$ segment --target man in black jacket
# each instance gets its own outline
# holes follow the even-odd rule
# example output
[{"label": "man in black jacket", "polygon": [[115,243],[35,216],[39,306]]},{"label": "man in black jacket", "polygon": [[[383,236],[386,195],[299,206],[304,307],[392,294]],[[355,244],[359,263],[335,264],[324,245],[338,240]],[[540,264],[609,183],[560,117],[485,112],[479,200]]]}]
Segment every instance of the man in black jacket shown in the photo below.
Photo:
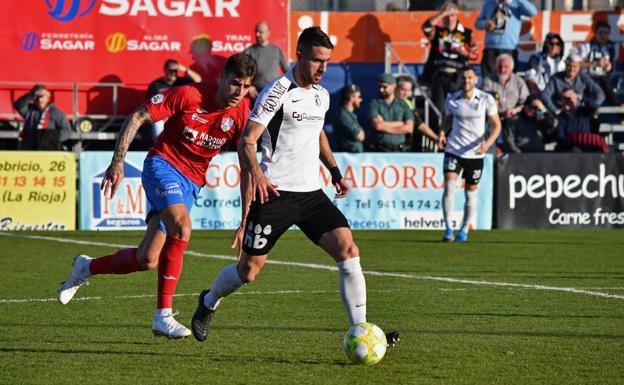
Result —
[{"label": "man in black jacket", "polygon": [[26,94],[17,99],[14,104],[14,107],[24,119],[23,129],[20,132],[20,150],[46,150],[51,151],[62,150],[61,143],[69,139],[72,129],[64,112],[57,108],[51,101],[51,93],[43,84],[37,84]]}]

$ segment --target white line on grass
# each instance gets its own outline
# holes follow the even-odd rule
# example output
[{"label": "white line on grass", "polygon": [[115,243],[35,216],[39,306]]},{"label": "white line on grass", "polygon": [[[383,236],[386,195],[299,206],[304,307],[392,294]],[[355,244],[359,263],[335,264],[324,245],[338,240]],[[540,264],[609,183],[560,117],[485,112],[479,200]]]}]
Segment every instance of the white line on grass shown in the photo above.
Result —
[{"label": "white line on grass", "polygon": [[[329,293],[336,294],[340,292],[337,290],[314,290],[310,291],[306,290],[280,290],[276,291],[250,291],[234,292],[233,295],[279,295],[302,294],[325,294]],[[57,302],[58,298],[27,298],[23,299],[0,299],[0,304],[42,302]],[[141,295],[129,295],[106,297],[106,299],[134,299],[155,298],[156,294],[143,294]],[[104,297],[98,296],[94,296],[90,297],[77,297],[72,299],[72,301],[88,301],[105,299]],[[392,290],[370,290],[369,288],[368,292],[387,293],[405,291],[400,289]],[[182,294],[174,294],[174,297],[185,297],[190,296],[197,297],[201,293],[184,293]]]},{"label": "white line on grass", "polygon": [[[619,295],[589,290],[570,287],[558,287],[550,286],[502,282],[473,280],[434,276],[426,276],[386,272],[372,271],[364,271],[365,275],[370,275],[388,277],[456,283],[475,285],[484,285],[520,288],[551,291],[565,292],[584,295],[615,299],[624,299],[624,295]],[[136,245],[128,245],[107,243],[46,236],[24,235],[19,235],[12,233],[6,233],[0,232],[0,235],[15,237],[44,240],[57,242],[121,248],[136,247]],[[269,260],[265,263],[287,266],[293,266],[321,270],[338,271],[336,266],[275,260]],[[207,258],[226,260],[237,260],[232,256],[206,254],[187,250],[184,254]]]}]

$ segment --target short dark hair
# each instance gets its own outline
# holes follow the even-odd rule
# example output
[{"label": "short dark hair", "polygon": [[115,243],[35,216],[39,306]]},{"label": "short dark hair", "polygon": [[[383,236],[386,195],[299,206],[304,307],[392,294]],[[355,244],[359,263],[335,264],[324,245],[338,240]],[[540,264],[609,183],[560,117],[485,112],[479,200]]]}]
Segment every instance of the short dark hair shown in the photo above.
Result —
[{"label": "short dark hair", "polygon": [[405,82],[409,83],[413,86],[414,86],[414,82],[411,76],[403,75],[402,75],[396,78],[396,80],[397,85],[400,83]]},{"label": "short dark hair", "polygon": [[355,84],[349,84],[344,87],[343,88],[341,92],[341,104],[346,104],[352,96],[356,94],[358,92],[360,92],[360,88]]},{"label": "short dark hair", "polygon": [[253,82],[255,78],[257,70],[257,65],[255,60],[249,55],[243,52],[231,55],[226,62],[223,70],[224,74],[234,74],[238,78],[251,78]]},{"label": "short dark hair", "polygon": [[594,27],[594,31],[598,31],[598,29],[603,28],[607,28],[605,29],[611,30],[611,25],[605,21],[601,21],[603,20],[596,22],[596,23]]},{"label": "short dark hair", "polygon": [[166,69],[171,65],[176,65],[180,63],[177,60],[173,59],[169,59],[165,61],[164,66],[163,68]]},{"label": "short dark hair", "polygon": [[476,71],[474,67],[472,65],[468,64],[460,68],[458,72],[458,76],[468,71],[473,71],[475,74],[476,76]]},{"label": "short dark hair", "polygon": [[304,29],[298,39],[297,44],[297,51],[301,52],[305,49],[310,49],[315,46],[321,46],[330,49],[334,49],[334,46],[331,42],[329,37],[326,33],[322,31],[320,27],[316,26]]}]

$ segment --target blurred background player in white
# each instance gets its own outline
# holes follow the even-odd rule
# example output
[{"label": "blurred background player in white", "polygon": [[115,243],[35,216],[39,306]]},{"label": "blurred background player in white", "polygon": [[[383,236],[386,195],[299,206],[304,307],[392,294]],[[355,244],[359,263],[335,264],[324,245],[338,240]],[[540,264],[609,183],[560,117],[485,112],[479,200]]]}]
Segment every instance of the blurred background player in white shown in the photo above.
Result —
[{"label": "blurred background player in white", "polygon": [[[331,56],[333,45],[326,34],[318,27],[311,27],[304,30],[298,39],[296,64],[294,68],[267,86],[258,97],[238,147],[241,166],[241,190],[243,209],[241,225],[236,232],[232,247],[240,246],[238,262],[222,269],[210,288],[199,295],[198,306],[192,321],[193,334],[198,341],[205,341],[212,317],[222,299],[242,286],[255,280],[266,262],[268,254],[283,233],[295,223],[308,238],[327,252],[337,262],[340,278],[340,291],[350,325],[366,322],[366,286],[360,263],[359,250],[354,241],[346,218],[321,189],[319,177],[320,159],[330,172],[337,199],[346,197],[350,190],[340,173],[323,129],[324,117],[329,107],[329,95],[326,89],[319,85]],[[256,158],[257,142],[261,137],[263,154],[260,165]],[[390,336],[391,344],[399,338]]]},{"label": "blurred background player in white", "polygon": [[[483,158],[488,150],[495,142],[501,130],[501,125],[495,100],[491,95],[476,88],[478,77],[473,67],[468,65],[462,68],[458,74],[460,90],[448,96],[445,103],[445,110],[438,142],[439,148],[445,151],[443,168],[445,180],[445,186],[443,196],[443,214],[446,228],[443,237],[443,241],[467,242],[469,227],[476,213],[478,184],[482,173],[483,165]],[[454,198],[458,175],[463,169],[462,176],[465,181],[465,201],[463,221],[460,229],[455,238],[453,230],[451,217],[454,210]],[[490,124],[490,134],[486,139],[486,117]],[[446,135],[450,128],[447,140]]]},{"label": "blurred background player in white", "polygon": [[93,259],[83,254],[75,258],[71,275],[60,287],[58,297],[60,304],[67,304],[92,275],[103,274],[125,274],[158,268],[157,307],[152,324],[153,335],[171,338],[183,338],[191,335],[190,330],[175,320],[172,310],[173,297],[182,269],[183,255],[191,236],[191,224],[190,211],[201,188],[205,183],[205,174],[211,160],[225,146],[238,141],[250,111],[250,100],[245,97],[252,84],[256,71],[256,64],[253,58],[240,52],[228,58],[217,85],[193,84],[172,88],[158,93],[135,110],[126,120],[122,126],[111,163],[104,176],[101,187],[105,196],[113,198],[124,176],[124,160],[130,144],[142,123],[166,120],[165,129],[149,152],[144,162],[142,173],[142,184],[151,209],[147,216],[147,230],[138,248],[121,249],[114,254]]}]

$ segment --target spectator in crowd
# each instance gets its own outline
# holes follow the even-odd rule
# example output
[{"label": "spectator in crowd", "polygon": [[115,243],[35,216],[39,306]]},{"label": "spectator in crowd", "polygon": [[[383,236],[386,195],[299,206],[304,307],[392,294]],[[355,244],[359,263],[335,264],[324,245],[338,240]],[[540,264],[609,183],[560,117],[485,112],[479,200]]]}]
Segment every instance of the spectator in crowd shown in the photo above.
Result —
[{"label": "spectator in crowd", "polygon": [[395,97],[394,93],[396,86],[396,81],[393,75],[389,73],[384,73],[379,76],[378,86],[379,85],[380,98],[374,99],[370,102],[369,113],[371,124],[374,134],[373,150],[383,152],[406,151],[409,146],[407,142],[406,134],[412,134],[414,125],[413,115],[407,104],[403,101]]},{"label": "spectator in crowd", "polygon": [[591,109],[595,112],[605,99],[604,93],[598,84],[593,81],[587,74],[581,73],[581,65],[583,61],[582,57],[572,52],[566,59],[566,70],[553,75],[541,95],[541,99],[548,110],[557,115],[561,114],[562,108],[561,102],[563,91],[572,88],[578,96],[581,104]]},{"label": "spectator in crowd", "polygon": [[342,89],[341,94],[341,107],[333,123],[333,131],[338,151],[356,153],[363,152],[363,143],[365,139],[365,133],[358,121],[355,111],[360,107],[362,100],[360,89],[356,84],[349,84]]},{"label": "spectator in crowd", "polygon": [[14,107],[24,119],[23,127],[20,133],[20,150],[46,150],[51,151],[58,150],[62,150],[62,143],[70,138],[72,129],[64,112],[51,103],[51,93],[43,84],[37,84],[29,92],[17,99],[14,103]]},{"label": "spectator in crowd", "polygon": [[441,12],[427,20],[422,26],[422,30],[431,42],[430,53],[422,77],[431,83],[432,100],[438,110],[442,113],[446,96],[458,89],[456,80],[458,70],[467,64],[469,59],[477,59],[477,48],[472,39],[472,30],[464,27],[458,20],[458,8],[456,4],[448,2],[443,7]]},{"label": "spectator in crowd", "polygon": [[[163,68],[164,72],[163,76],[156,79],[149,84],[147,94],[147,98],[151,98],[162,91],[172,87],[192,83],[200,83],[202,80],[201,76],[196,72],[180,63],[174,59],[168,59],[164,64]],[[183,72],[183,76],[179,75]]]},{"label": "spectator in crowd", "polygon": [[525,101],[529,94],[528,87],[522,78],[513,72],[514,66],[514,61],[512,56],[508,54],[502,54],[496,58],[495,73],[484,79],[482,90],[493,95],[498,104],[498,109],[503,129],[504,135],[499,138],[500,142],[505,143],[505,139],[506,135],[514,131],[514,127],[518,113],[522,110]]},{"label": "spectator in crowd", "polygon": [[612,83],[612,74],[615,67],[615,60],[617,56],[615,43],[609,39],[611,28],[607,22],[601,21],[596,23],[594,30],[594,35],[590,41],[582,44],[578,51],[579,55],[585,60],[582,66],[590,76],[602,89],[605,95],[607,102],[612,105],[620,105],[620,101],[618,96],[614,91],[614,87]]},{"label": "spectator in crowd", "polygon": [[399,76],[396,80],[395,97],[405,102],[412,111],[414,107],[412,100],[414,84],[412,78],[408,76]]},{"label": "spectator in crowd", "polygon": [[518,116],[513,129],[506,133],[505,138],[506,147],[513,153],[545,152],[545,143],[549,143],[556,140],[557,121],[553,115],[548,111],[537,95],[529,95],[525,101],[522,109]]},{"label": "spectator in crowd", "polygon": [[554,74],[565,70],[565,62],[563,59],[564,43],[560,35],[551,32],[547,34],[543,44],[542,52],[531,56],[529,60],[529,68],[525,74],[525,78],[531,94],[539,95],[545,88],[549,80]]},{"label": "spectator in crowd", "polygon": [[482,78],[485,78],[494,72],[495,61],[498,56],[504,53],[511,55],[517,62],[517,47],[519,42],[521,27],[521,16],[530,17],[537,15],[537,8],[528,0],[486,0],[480,13],[475,23],[477,29],[486,31],[485,40],[485,47],[483,54],[481,65]]},{"label": "spectator in crowd", "polygon": [[273,80],[280,76],[280,68],[283,73],[288,71],[288,64],[283,53],[279,47],[269,42],[269,38],[271,34],[271,30],[269,24],[263,21],[258,23],[255,28],[256,43],[243,51],[255,59],[258,65],[258,73],[255,82],[254,87],[250,90],[249,95],[254,100],[264,87]]},{"label": "spectator in crowd", "polygon": [[411,98],[414,85],[412,78],[408,76],[400,76],[396,79],[397,85],[395,91],[395,97],[405,102],[413,113],[414,123],[413,127],[420,133],[418,134],[414,131],[410,138],[409,133],[406,139],[406,150],[409,149],[413,151],[422,151],[422,144],[418,142],[421,140],[421,135],[425,135],[436,143],[438,139],[438,135],[424,122],[423,122],[418,113],[414,108]]},{"label": "spectator in crowd", "polygon": [[[150,99],[160,92],[175,86],[179,86],[191,83],[199,83],[202,81],[202,77],[195,71],[183,65],[174,59],[169,59],[165,61],[163,68],[164,72],[163,76],[156,79],[148,85],[147,98]],[[164,129],[164,125],[165,121],[152,122],[152,142],[156,142],[156,140],[160,134]],[[180,76],[180,72],[185,75]]]},{"label": "spectator in crowd", "polygon": [[609,149],[605,140],[601,135],[591,132],[591,119],[596,109],[582,103],[581,96],[571,88],[567,88],[561,92],[561,103],[562,109],[558,117],[557,151],[590,152],[599,152],[608,153]]}]

